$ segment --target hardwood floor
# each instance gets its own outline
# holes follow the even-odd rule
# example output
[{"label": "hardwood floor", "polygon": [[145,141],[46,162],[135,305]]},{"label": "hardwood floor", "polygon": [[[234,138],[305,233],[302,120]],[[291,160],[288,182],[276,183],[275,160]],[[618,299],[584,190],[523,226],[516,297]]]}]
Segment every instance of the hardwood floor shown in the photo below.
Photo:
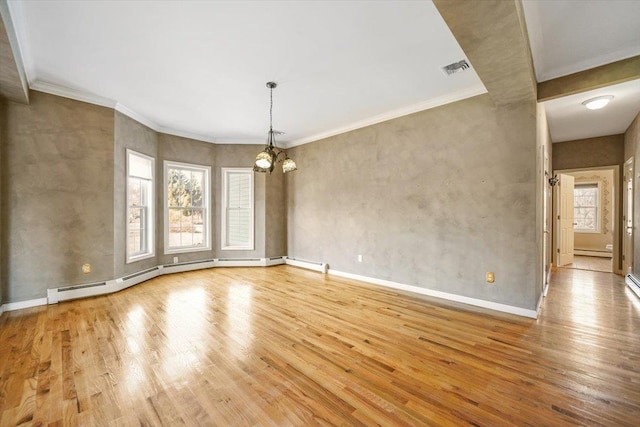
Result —
[{"label": "hardwood floor", "polygon": [[640,418],[640,301],[625,287],[622,278],[606,273],[564,269],[556,271],[539,320],[521,318],[383,288],[286,266],[266,268],[222,268],[163,276],[113,295],[6,313],[0,319],[0,425],[27,425],[261,425],[481,425],[485,426],[516,425],[637,425]]},{"label": "hardwood floor", "polygon": [[608,258],[591,256],[575,255],[573,263],[562,267],[565,268],[569,268],[587,270],[613,273],[612,258]]}]

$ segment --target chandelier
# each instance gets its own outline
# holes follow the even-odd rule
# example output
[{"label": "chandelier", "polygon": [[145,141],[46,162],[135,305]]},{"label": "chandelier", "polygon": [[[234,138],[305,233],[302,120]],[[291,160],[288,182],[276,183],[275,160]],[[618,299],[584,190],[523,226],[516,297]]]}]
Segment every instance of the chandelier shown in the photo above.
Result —
[{"label": "chandelier", "polygon": [[[275,144],[275,133],[272,126],[273,106],[273,89],[277,87],[276,82],[269,82],[265,84],[270,90],[270,126],[267,139],[267,144],[264,150],[257,155],[253,169],[254,171],[264,173],[273,171],[277,162],[282,162],[283,173],[295,171],[297,167],[294,161],[290,158],[288,156],[285,151],[277,148]],[[277,159],[282,155],[284,158],[279,160]]]}]

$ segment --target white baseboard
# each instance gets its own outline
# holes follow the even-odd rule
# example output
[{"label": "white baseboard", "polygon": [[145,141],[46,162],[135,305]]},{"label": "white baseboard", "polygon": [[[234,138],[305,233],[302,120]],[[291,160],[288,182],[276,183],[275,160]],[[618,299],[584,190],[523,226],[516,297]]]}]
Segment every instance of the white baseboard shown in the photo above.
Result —
[{"label": "white baseboard", "polygon": [[212,268],[218,266],[215,259],[198,262],[188,263],[167,264],[163,266],[160,274],[158,275],[192,271],[202,269]]},{"label": "white baseboard", "polygon": [[625,282],[630,289],[640,298],[640,279],[633,275],[633,274],[630,273],[625,276]]},{"label": "white baseboard", "polygon": [[484,300],[448,293],[429,289],[416,286],[403,284],[395,282],[363,276],[330,269],[328,271],[329,274],[369,283],[416,293],[471,305],[531,318],[537,318],[537,310],[532,310]]},{"label": "white baseboard", "polygon": [[590,256],[595,257],[612,258],[613,256],[614,255],[610,252],[602,251],[584,250],[578,249],[574,249],[574,254],[577,255]]},{"label": "white baseboard", "polygon": [[272,257],[270,258],[240,259],[212,259],[197,261],[163,265],[154,267],[138,272],[132,273],[117,279],[94,283],[69,286],[61,286],[57,288],[51,288],[47,290],[47,298],[42,298],[50,304],[54,304],[63,301],[114,293],[143,282],[162,275],[218,267],[263,267],[284,264],[284,257]]},{"label": "white baseboard", "polygon": [[549,286],[548,282],[544,287],[542,292],[539,298],[538,302],[536,306],[536,319],[537,317],[538,312],[539,313],[543,300],[546,296],[548,291]]},{"label": "white baseboard", "polygon": [[285,257],[285,264],[320,272],[326,274],[328,270],[328,264],[297,259]]},{"label": "white baseboard", "polygon": [[10,311],[28,308],[39,306],[47,304],[47,298],[39,298],[35,299],[10,303],[4,303],[0,308],[0,315],[6,311]]}]

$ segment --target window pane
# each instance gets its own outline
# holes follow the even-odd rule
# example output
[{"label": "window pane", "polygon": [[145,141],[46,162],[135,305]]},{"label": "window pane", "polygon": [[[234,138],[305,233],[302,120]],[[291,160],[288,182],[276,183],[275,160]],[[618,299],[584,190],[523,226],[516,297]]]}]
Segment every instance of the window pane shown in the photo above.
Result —
[{"label": "window pane", "polygon": [[128,197],[128,206],[135,205],[141,205],[141,188],[140,190],[141,180],[139,179],[130,177],[128,180],[128,189],[127,193]]},{"label": "window pane", "polygon": [[207,190],[208,169],[200,168],[191,165],[183,167],[167,163],[167,197],[169,229],[167,233],[168,241],[167,249],[174,249],[206,247],[208,243],[207,234],[207,202],[206,198]]},{"label": "window pane", "polygon": [[126,196],[127,200],[127,245],[126,249],[128,262],[131,257],[153,253],[154,242],[153,213],[153,160],[127,150],[128,162],[128,170]]},{"label": "window pane", "polygon": [[129,153],[129,176],[133,176],[148,179],[152,179],[152,160],[145,157],[140,156],[133,153]]},{"label": "window pane", "polygon": [[190,194],[190,202],[189,206],[196,207],[202,207],[203,205],[204,172],[192,171],[190,175],[190,179],[188,183],[188,190]]},{"label": "window pane", "polygon": [[597,231],[598,225],[597,220],[598,198],[599,197],[597,184],[576,184],[574,191],[574,230],[593,231]]}]

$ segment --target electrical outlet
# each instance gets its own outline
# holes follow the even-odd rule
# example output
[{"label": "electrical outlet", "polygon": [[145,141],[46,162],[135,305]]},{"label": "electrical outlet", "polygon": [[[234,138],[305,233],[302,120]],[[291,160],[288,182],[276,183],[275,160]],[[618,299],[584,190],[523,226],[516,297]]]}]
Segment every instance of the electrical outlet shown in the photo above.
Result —
[{"label": "electrical outlet", "polygon": [[494,283],[495,281],[495,274],[492,272],[487,272],[485,278],[486,276],[486,281],[489,283]]},{"label": "electrical outlet", "polygon": [[173,258],[173,263],[178,263],[178,258],[179,257],[175,256]]},{"label": "electrical outlet", "polygon": [[87,274],[91,273],[91,264],[87,263],[82,265],[82,272],[83,274]]},{"label": "electrical outlet", "polygon": [[358,262],[362,263],[363,261],[363,255],[361,254],[359,254],[357,258],[358,260]]}]

